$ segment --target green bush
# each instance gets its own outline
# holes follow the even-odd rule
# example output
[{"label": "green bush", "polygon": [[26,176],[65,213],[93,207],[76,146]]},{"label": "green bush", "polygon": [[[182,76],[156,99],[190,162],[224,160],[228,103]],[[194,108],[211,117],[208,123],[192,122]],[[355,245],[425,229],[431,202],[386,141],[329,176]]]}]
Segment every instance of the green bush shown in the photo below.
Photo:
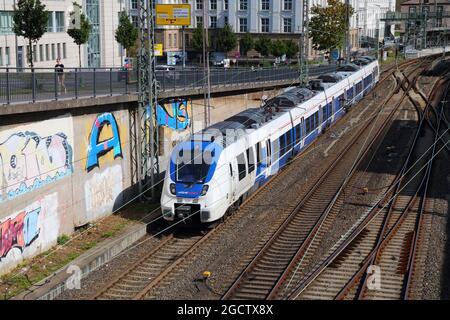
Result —
[{"label": "green bush", "polygon": [[60,236],[57,239],[57,244],[59,245],[63,245],[69,241],[70,239],[71,238],[67,235],[64,234]]}]

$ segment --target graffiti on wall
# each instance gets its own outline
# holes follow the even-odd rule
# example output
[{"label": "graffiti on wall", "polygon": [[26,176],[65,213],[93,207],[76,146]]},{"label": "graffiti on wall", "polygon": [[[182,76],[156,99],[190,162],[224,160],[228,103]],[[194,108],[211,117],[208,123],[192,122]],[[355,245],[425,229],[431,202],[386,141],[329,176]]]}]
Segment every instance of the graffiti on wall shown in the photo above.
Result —
[{"label": "graffiti on wall", "polygon": [[38,200],[8,215],[4,215],[5,212],[0,212],[0,275],[12,269],[25,259],[30,258],[47,250],[56,244],[60,229],[62,219],[58,213],[58,193],[53,193],[42,197]]},{"label": "graffiti on wall", "polygon": [[62,132],[47,136],[42,136],[34,132],[28,131],[18,132],[11,135],[4,140],[0,140],[0,202],[11,199],[23,194],[45,186],[73,173],[72,158],[73,154],[71,146],[66,135]]},{"label": "graffiti on wall", "polygon": [[[86,169],[89,173],[94,167],[99,167],[99,158],[112,150],[115,158],[122,157],[122,152],[119,129],[116,119],[112,113],[103,113],[96,118],[93,125],[90,133],[87,157]],[[102,133],[108,127],[111,131],[107,139],[101,139]]]},{"label": "graffiti on wall", "polygon": [[37,239],[39,235],[38,220],[41,209],[40,207],[29,211],[23,211],[18,214],[14,218],[10,218],[0,223],[0,261],[9,253],[12,248],[18,248],[21,252],[35,240]]},{"label": "graffiti on wall", "polygon": [[112,212],[115,202],[123,190],[122,181],[122,169],[120,165],[114,165],[116,166],[109,167],[100,173],[94,173],[92,177],[85,182],[85,198],[87,215],[90,220],[99,218]]},{"label": "graffiti on wall", "polygon": [[158,104],[157,109],[157,124],[160,126],[164,126],[169,128],[173,130],[183,130],[187,129],[190,125],[190,120],[188,110],[188,100],[175,100],[168,103],[162,105]]}]

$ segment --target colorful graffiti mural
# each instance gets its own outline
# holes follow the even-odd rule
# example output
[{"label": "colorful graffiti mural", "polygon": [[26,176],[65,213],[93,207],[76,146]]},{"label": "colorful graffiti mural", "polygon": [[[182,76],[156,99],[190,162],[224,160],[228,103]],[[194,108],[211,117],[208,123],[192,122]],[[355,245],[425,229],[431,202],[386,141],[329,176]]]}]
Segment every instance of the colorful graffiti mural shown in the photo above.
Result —
[{"label": "colorful graffiti mural", "polygon": [[12,134],[5,140],[0,142],[0,202],[11,199],[23,194],[47,185],[73,173],[72,158],[73,155],[72,148],[63,132],[43,137],[34,132],[25,131]]},{"label": "colorful graffiti mural", "polygon": [[9,253],[12,248],[18,248],[21,252],[34,241],[38,238],[39,234],[38,222],[38,218],[42,208],[37,208],[27,212],[23,211],[13,218],[10,218],[5,221],[0,223],[0,261]]},{"label": "colorful graffiti mural", "polygon": [[54,193],[46,195],[24,207],[10,214],[6,214],[5,210],[0,211],[0,275],[5,273],[12,269],[25,259],[33,257],[38,254],[44,252],[57,243],[57,238],[61,230],[63,222],[63,215],[58,214],[58,193]]},{"label": "colorful graffiti mural", "polygon": [[[120,139],[119,128],[116,119],[112,113],[103,113],[96,118],[92,127],[90,134],[88,150],[87,154],[87,158],[86,169],[88,172],[94,168],[99,166],[99,158],[103,155],[112,150],[114,154],[114,158],[122,157],[122,151]],[[112,136],[109,138],[99,142],[101,133],[105,126],[109,126],[112,131]]]},{"label": "colorful graffiti mural", "polygon": [[[188,100],[176,100],[162,105],[158,104],[157,109],[157,124],[161,126],[165,126],[170,128],[174,130],[183,130],[187,129],[190,125],[190,120],[188,110]],[[168,111],[169,105],[171,108],[171,112]]]}]

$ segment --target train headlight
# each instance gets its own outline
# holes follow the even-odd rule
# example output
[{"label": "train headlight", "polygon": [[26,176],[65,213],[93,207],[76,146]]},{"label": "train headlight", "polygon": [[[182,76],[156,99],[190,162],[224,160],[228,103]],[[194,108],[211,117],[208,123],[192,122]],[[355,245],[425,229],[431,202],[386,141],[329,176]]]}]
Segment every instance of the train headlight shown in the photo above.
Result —
[{"label": "train headlight", "polygon": [[170,190],[171,194],[176,195],[176,184],[172,183],[170,185]]},{"label": "train headlight", "polygon": [[201,196],[205,196],[207,194],[209,187],[208,185],[204,185],[202,189]]}]

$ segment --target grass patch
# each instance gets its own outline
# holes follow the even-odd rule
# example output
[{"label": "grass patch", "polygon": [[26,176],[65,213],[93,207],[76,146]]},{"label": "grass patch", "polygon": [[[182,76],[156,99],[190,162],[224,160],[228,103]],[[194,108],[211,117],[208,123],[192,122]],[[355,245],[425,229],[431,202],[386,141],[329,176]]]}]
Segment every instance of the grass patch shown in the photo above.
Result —
[{"label": "grass patch", "polygon": [[112,237],[115,233],[116,232],[110,231],[108,232],[106,232],[102,234],[102,238],[108,238]]},{"label": "grass patch", "polygon": [[64,234],[60,236],[57,239],[57,244],[59,245],[63,245],[69,241],[70,239],[71,238],[67,235]]},{"label": "grass patch", "polygon": [[88,250],[96,246],[98,242],[96,241],[92,241],[90,242],[89,242],[85,244],[81,247],[84,250]]}]

